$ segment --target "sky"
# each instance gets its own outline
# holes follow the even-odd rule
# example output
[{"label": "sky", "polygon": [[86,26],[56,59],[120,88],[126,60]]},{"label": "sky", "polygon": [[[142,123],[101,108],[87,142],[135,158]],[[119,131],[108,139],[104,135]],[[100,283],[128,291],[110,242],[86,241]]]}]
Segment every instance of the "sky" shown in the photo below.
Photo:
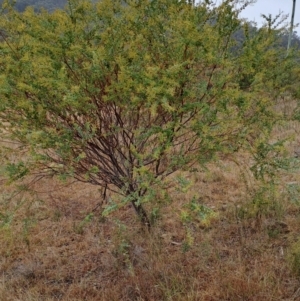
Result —
[{"label": "sky", "polygon": [[[282,12],[289,15],[287,21],[290,22],[292,12],[293,0],[257,0],[255,4],[250,5],[242,12],[241,17],[246,18],[252,21],[256,21],[260,25],[263,23],[264,19],[259,15],[263,14],[267,15],[272,14],[272,16],[276,16],[280,12]],[[300,0],[296,1],[295,18],[295,23],[300,23]],[[300,32],[299,27],[294,30]]]},{"label": "sky", "polygon": [[[258,23],[256,25],[261,26],[265,20],[259,15],[263,14],[267,15],[272,14],[272,16],[276,16],[279,12],[283,12],[283,14],[288,15],[288,19],[285,21],[290,24],[293,4],[293,0],[256,0],[256,3],[249,5],[241,14],[241,18],[246,18],[250,21],[254,21]],[[300,23],[300,0],[296,1],[295,19],[294,23]],[[293,30],[299,33],[300,31],[300,27],[298,27]],[[220,3],[222,0],[215,0],[215,2]],[[238,2],[242,3],[246,0]]]}]

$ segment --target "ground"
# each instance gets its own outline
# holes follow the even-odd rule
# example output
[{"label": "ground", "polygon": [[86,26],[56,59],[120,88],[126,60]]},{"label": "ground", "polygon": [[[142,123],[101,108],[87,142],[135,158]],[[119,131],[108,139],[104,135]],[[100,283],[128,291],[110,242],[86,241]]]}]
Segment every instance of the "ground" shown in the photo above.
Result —
[{"label": "ground", "polygon": [[[299,186],[300,174],[297,170],[282,172],[278,175],[278,187],[266,186],[261,190],[257,189],[255,180],[249,171],[250,163],[246,154],[238,154],[237,158],[224,157],[218,162],[210,164],[207,169],[184,174],[194,185],[182,192],[172,185],[169,190],[170,200],[152,205],[152,216],[154,224],[150,233],[143,229],[133,210],[129,205],[106,217],[102,216],[101,192],[95,186],[79,183],[66,183],[53,179],[44,179],[32,185],[30,191],[20,190],[16,196],[14,186],[2,186],[0,209],[0,301],[62,300],[66,301],[121,300],[169,300],[182,301],[203,300],[207,301],[222,300],[251,300],[255,301],[300,300],[299,278],[300,274],[300,225]],[[298,123],[289,123],[275,129],[273,137],[277,139],[296,134],[299,127]],[[295,136],[291,142],[287,142],[288,156],[297,163],[299,159],[293,157],[300,139]]]}]

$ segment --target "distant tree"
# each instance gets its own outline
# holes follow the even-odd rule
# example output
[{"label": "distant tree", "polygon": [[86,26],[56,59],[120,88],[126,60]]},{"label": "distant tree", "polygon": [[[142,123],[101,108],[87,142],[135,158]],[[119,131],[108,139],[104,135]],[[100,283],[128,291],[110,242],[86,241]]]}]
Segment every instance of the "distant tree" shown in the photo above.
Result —
[{"label": "distant tree", "polygon": [[189,170],[217,158],[219,154],[231,154],[241,149],[250,149],[254,159],[265,158],[274,149],[268,143],[271,130],[277,119],[273,109],[275,98],[289,87],[293,65],[289,59],[284,59],[281,50],[274,49],[276,34],[271,30],[260,30],[250,35],[248,26],[244,27],[244,41],[235,53],[231,51],[236,42],[232,34],[243,27],[238,18],[238,13],[229,0],[212,9],[207,1],[192,6],[185,1],[171,0],[152,1],[148,0],[103,0],[94,5],[89,1],[70,1],[69,10],[35,14],[31,8],[20,14],[7,7],[5,18],[0,18],[0,26],[7,34],[0,43],[0,115],[2,134],[19,143],[27,150],[26,159],[8,162],[5,172],[13,180],[19,179],[32,172],[49,176],[73,177],[79,181],[94,184],[119,194],[120,198],[107,208],[107,212],[131,203],[144,224],[151,225],[144,205],[158,198],[165,185],[164,179],[178,170]]},{"label": "distant tree", "polygon": [[[289,45],[293,48],[294,47],[298,49],[300,49],[300,39],[296,31],[294,31],[291,36],[291,45]],[[287,47],[288,44],[289,34],[288,32],[284,32],[286,33],[282,33],[280,37],[280,45],[283,47]]]}]

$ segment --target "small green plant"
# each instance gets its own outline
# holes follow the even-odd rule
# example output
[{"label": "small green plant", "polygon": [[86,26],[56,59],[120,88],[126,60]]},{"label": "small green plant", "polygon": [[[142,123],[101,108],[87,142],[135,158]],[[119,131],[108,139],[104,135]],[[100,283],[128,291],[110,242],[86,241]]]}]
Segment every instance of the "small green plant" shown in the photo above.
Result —
[{"label": "small green plant", "polygon": [[114,245],[113,254],[117,260],[117,268],[124,268],[132,275],[134,275],[134,269],[132,264],[131,249],[132,244],[127,236],[127,227],[120,220],[116,219],[115,218],[114,222],[116,226],[116,232],[114,236],[113,237]]},{"label": "small green plant", "polygon": [[249,192],[249,196],[247,200],[240,204],[235,207],[235,214],[236,218],[240,220],[252,218],[259,220],[263,217],[269,217],[273,218],[280,219],[284,216],[285,210],[284,205],[282,199],[283,198],[282,193],[279,192],[279,186],[272,181],[265,183],[261,183],[255,187]]},{"label": "small green plant", "polygon": [[62,217],[62,213],[61,210],[57,209],[56,209],[53,214],[53,218],[52,216],[53,221],[57,222],[60,221],[61,217]]},{"label": "small green plant", "polygon": [[93,213],[89,213],[89,214],[85,216],[83,220],[77,225],[74,226],[74,228],[75,232],[79,234],[83,234],[84,232],[84,228],[92,221],[94,216]]},{"label": "small green plant", "polygon": [[30,230],[36,223],[36,221],[31,217],[27,217],[23,219],[22,236],[23,240],[25,243],[28,249],[29,252],[30,250],[30,240],[29,238]]},{"label": "small green plant", "polygon": [[201,226],[205,227],[209,227],[211,222],[218,217],[218,213],[217,213],[213,210],[202,203],[200,199],[198,199],[194,196],[190,202],[188,204],[184,205],[184,209],[181,212],[181,219],[183,223],[198,222]]},{"label": "small green plant", "polygon": [[198,227],[199,226],[202,228],[207,229],[211,226],[211,222],[217,218],[218,214],[210,208],[206,206],[202,203],[200,199],[194,196],[189,203],[184,205],[184,209],[181,210],[181,220],[184,225],[186,230],[185,239],[182,245],[182,251],[185,252],[189,251],[192,247],[194,243],[194,239],[193,230],[194,226]]},{"label": "small green plant", "polygon": [[119,263],[125,268],[133,275],[134,274],[134,270],[132,264],[130,254],[130,243],[124,239],[122,239],[118,245],[117,248],[116,252],[116,256],[118,260]]},{"label": "small green plant", "polygon": [[280,230],[276,228],[269,228],[268,227],[267,232],[269,238],[274,239],[278,238],[280,234]]},{"label": "small green plant", "polygon": [[190,230],[187,226],[186,231],[185,239],[182,245],[182,251],[185,252],[189,251],[192,247],[194,243],[194,237],[191,230]]},{"label": "small green plant", "polygon": [[300,277],[300,240],[299,240],[293,244],[290,248],[290,250],[288,256],[288,261],[290,264],[292,270],[296,276]]},{"label": "small green plant", "polygon": [[300,184],[296,183],[291,183],[286,185],[286,188],[289,200],[294,204],[298,206],[300,206]]},{"label": "small green plant", "polygon": [[0,228],[9,226],[11,224],[14,214],[10,212],[0,212]]},{"label": "small green plant", "polygon": [[151,211],[150,218],[152,226],[160,217],[160,209],[158,207],[154,207]]}]

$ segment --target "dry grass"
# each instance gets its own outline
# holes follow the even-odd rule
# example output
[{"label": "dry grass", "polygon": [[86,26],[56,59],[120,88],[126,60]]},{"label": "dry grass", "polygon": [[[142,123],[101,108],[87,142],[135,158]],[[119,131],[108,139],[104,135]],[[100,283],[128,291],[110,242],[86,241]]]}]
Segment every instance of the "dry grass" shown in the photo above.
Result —
[{"label": "dry grass", "polygon": [[[164,217],[157,220],[151,234],[143,232],[130,207],[125,208],[104,220],[100,216],[100,211],[95,211],[92,220],[84,219],[96,206],[101,194],[93,187],[77,184],[57,189],[59,184],[54,181],[40,182],[36,188],[40,192],[33,196],[17,211],[11,223],[1,227],[0,234],[0,300],[20,300],[24,301],[41,300],[207,300],[297,300],[298,278],[292,269],[289,251],[297,240],[297,234],[300,230],[299,207],[288,202],[284,194],[277,195],[283,199],[270,200],[265,208],[255,208],[247,199],[245,186],[241,180],[240,171],[234,163],[224,161],[221,166],[210,166],[210,172],[200,172],[189,177],[195,182],[196,190],[182,194],[173,192],[173,204],[166,205],[159,214]],[[182,220],[182,212],[194,194],[201,195],[201,202],[219,213],[208,224]],[[18,196],[5,205],[7,212],[16,205]],[[19,199],[24,198],[27,193],[19,194]],[[280,207],[276,208],[276,202],[280,202]]]},{"label": "dry grass", "polygon": [[[240,154],[238,164],[225,157],[220,164],[211,164],[208,171],[200,171],[187,175],[195,187],[182,193],[170,188],[171,201],[165,204],[156,215],[155,223],[151,233],[143,232],[132,208],[128,206],[106,218],[101,217],[101,206],[97,206],[102,196],[96,187],[80,184],[64,185],[54,180],[42,180],[32,187],[35,192],[23,191],[12,197],[13,187],[3,187],[0,200],[0,301],[50,301],[59,300],[70,301],[95,300],[150,301],[167,300],[184,301],[247,300],[251,301],[300,300],[299,280],[300,272],[300,246],[299,189],[300,172],[282,173],[280,189],[269,188],[259,192],[255,190],[255,181],[247,171],[248,163],[246,154]],[[285,125],[275,130],[274,139],[296,134],[299,127],[297,123]],[[193,198],[199,209],[212,208],[215,214],[203,220],[195,219],[200,212],[188,206]],[[290,157],[300,140],[296,136],[289,146]]]}]

